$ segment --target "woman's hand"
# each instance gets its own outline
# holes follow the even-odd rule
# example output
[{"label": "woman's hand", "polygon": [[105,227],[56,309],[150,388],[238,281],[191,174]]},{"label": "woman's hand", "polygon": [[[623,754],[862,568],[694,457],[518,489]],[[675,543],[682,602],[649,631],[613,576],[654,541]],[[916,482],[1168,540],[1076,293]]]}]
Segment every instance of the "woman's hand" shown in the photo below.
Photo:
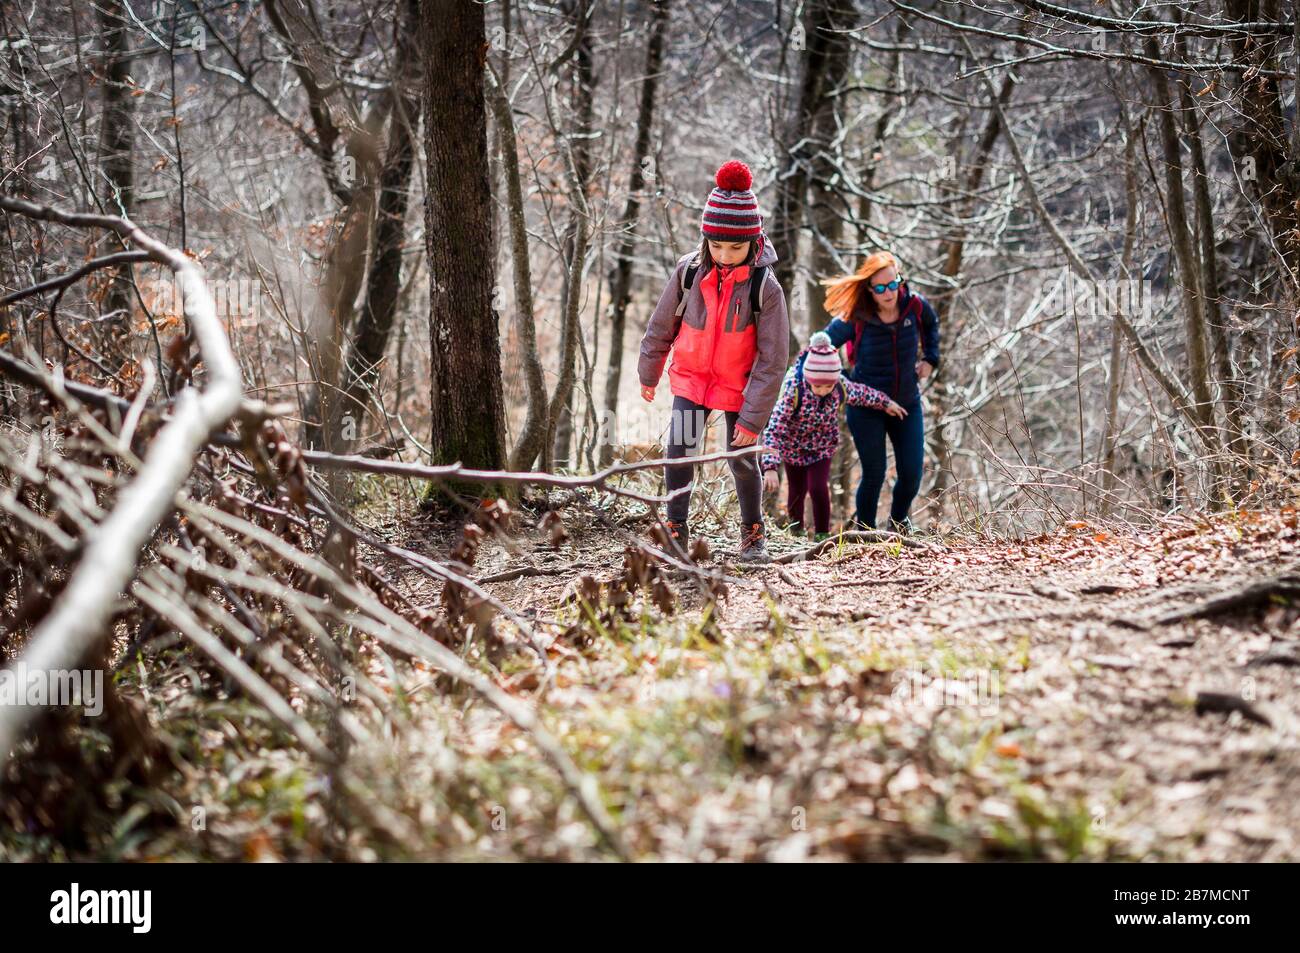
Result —
[{"label": "woman's hand", "polygon": [[653,402],[656,392],[656,387],[643,385],[640,389],[641,397],[647,402]]},{"label": "woman's hand", "polygon": [[917,375],[919,380],[923,381],[929,377],[934,370],[933,366],[924,360],[918,361],[917,370]]},{"label": "woman's hand", "polygon": [[900,419],[907,417],[908,413],[903,407],[894,401],[890,400],[884,409],[885,413]]},{"label": "woman's hand", "polygon": [[779,480],[777,470],[768,470],[764,472],[763,483],[763,487],[765,492],[774,494],[779,490]]},{"label": "woman's hand", "polygon": [[750,432],[741,426],[737,425],[734,429],[734,435],[732,441],[732,446],[737,449],[754,445],[758,439],[758,435]]}]

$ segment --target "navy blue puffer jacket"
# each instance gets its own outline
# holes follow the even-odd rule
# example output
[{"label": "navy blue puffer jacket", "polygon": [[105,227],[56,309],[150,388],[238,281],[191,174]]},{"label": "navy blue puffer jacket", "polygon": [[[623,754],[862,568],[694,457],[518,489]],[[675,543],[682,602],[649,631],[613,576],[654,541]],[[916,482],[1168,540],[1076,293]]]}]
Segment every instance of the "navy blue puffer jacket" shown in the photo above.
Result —
[{"label": "navy blue puffer jacket", "polygon": [[865,287],[849,320],[835,319],[824,329],[836,347],[858,341],[852,352],[852,366],[847,374],[851,380],[882,390],[903,407],[911,407],[920,398],[915,366],[920,355],[936,369],[939,363],[939,321],[934,309],[922,295],[912,292],[903,283],[898,300],[899,319],[887,325],[869,313],[866,298],[868,293]]}]

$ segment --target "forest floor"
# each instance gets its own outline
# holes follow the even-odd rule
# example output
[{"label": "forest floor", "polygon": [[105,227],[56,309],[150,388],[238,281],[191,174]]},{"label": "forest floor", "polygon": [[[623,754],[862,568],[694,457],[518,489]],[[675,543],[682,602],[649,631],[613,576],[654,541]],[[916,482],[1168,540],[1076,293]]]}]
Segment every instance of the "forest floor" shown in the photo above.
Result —
[{"label": "forest floor", "polygon": [[[1300,538],[1294,509],[1177,519],[1139,530],[1076,523],[1035,539],[920,536],[916,542],[837,543],[811,559],[757,567],[734,566],[735,539],[716,538],[701,568],[726,580],[715,612],[695,574],[674,568],[620,606],[618,579],[645,562],[627,550],[648,528],[624,501],[602,510],[568,507],[558,541],[555,524],[521,529],[509,539],[486,537],[469,574],[534,627],[551,672],[524,646],[485,666],[483,636],[461,650],[533,711],[594,785],[632,858],[654,860],[1299,860],[1300,846]],[[84,850],[51,849],[42,839],[0,837],[0,857],[54,859],[612,859],[612,855],[530,736],[469,690],[419,662],[390,658],[369,643],[361,645],[363,669],[393,701],[386,719],[367,714],[375,741],[348,751],[348,765],[378,807],[405,817],[414,836],[382,841],[368,824],[330,836],[330,780],[249,701],[231,694],[179,647],[123,672],[118,686],[145,705],[155,732],[191,763],[156,790],[120,789]],[[445,561],[459,534],[449,527],[389,511],[367,520],[374,533]],[[442,587],[404,561],[365,557],[402,585],[411,603],[439,610]],[[779,556],[807,545],[777,529],[770,546]]]},{"label": "forest floor", "polygon": [[[484,583],[498,600],[562,634],[548,647],[555,677],[540,681],[535,660],[505,670],[498,683],[535,706],[581,767],[592,772],[635,857],[666,859],[1145,859],[1234,861],[1300,859],[1299,621],[1296,512],[1285,511],[1172,522],[1142,532],[1073,523],[1056,534],[1030,539],[923,540],[926,549],[887,543],[841,545],[806,561],[748,569],[731,565],[734,541],[714,540],[716,555],[705,565],[732,578],[714,621],[690,575],[676,572],[672,613],[634,604],[622,619],[585,613],[572,595],[621,573],[628,534],[605,517],[580,519],[557,549],[540,529],[507,548],[486,542],[474,568],[480,580],[526,566],[555,574]],[[487,823],[465,835],[460,851],[473,856],[540,857],[586,855],[594,838],[572,811],[536,801],[534,783],[544,771],[514,725],[476,705],[451,732],[487,764],[459,794],[478,804]],[[410,544],[444,556],[448,542],[417,533]],[[405,580],[434,603],[437,589],[407,569]],[[807,545],[776,532],[774,555]]]}]

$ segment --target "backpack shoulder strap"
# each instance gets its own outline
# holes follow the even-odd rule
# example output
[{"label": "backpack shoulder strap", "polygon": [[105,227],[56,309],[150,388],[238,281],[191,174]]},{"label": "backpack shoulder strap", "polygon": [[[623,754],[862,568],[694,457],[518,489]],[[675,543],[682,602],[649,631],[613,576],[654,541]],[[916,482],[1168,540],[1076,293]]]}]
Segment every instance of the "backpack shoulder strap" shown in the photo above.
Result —
[{"label": "backpack shoulder strap", "polygon": [[847,349],[847,356],[851,368],[856,366],[856,358],[865,325],[865,321],[853,321],[854,327],[854,335]]},{"label": "backpack shoulder strap", "polygon": [[759,266],[753,270],[750,282],[750,300],[751,314],[755,319],[761,311],[762,294],[766,279],[768,270],[767,266]]},{"label": "backpack shoulder strap", "polygon": [[692,259],[681,272],[680,292],[678,305],[675,312],[675,316],[680,318],[683,314],[686,306],[686,294],[692,286],[697,273],[700,267],[699,259]]}]

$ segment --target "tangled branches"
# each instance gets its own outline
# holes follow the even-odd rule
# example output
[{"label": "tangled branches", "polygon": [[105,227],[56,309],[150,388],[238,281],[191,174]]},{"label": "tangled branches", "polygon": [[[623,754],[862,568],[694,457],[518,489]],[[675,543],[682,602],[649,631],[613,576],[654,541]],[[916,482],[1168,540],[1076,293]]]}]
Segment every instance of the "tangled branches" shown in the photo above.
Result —
[{"label": "tangled branches", "polygon": [[[4,197],[0,208],[38,221],[111,230],[172,270],[184,284],[189,333],[165,349],[177,390],[157,404],[151,366],[134,394],[113,393],[120,380],[70,385],[31,350],[27,361],[6,354],[0,371],[29,388],[0,441],[1,575],[7,586],[0,646],[9,660],[32,671],[138,672],[146,680],[163,675],[170,650],[183,646],[193,689],[249,702],[285,741],[323,769],[330,785],[329,835],[343,837],[359,824],[395,847],[418,842],[418,820],[387,808],[349,766],[348,751],[393,726],[392,686],[376,682],[374,660],[391,672],[393,657],[419,660],[477,694],[522,729],[551,765],[608,850],[627,855],[595,789],[527,705],[497,688],[487,671],[517,642],[492,623],[498,614],[517,624],[526,642],[542,653],[536,632],[465,576],[482,533],[504,530],[505,504],[484,508],[446,563],[384,544],[342,515],[308,473],[303,453],[275,418],[275,409],[241,399],[241,380],[199,269],[188,257],[155,241],[126,219],[74,215]],[[17,829],[46,834],[72,850],[91,842],[89,793],[118,777],[146,785],[169,761],[184,772],[194,767],[183,749],[152,732],[146,714],[120,697],[110,676],[102,713],[5,705],[0,710],[0,745],[8,818]],[[444,583],[439,607],[421,605],[360,552],[370,544]],[[10,303],[64,291],[80,274],[8,296]],[[107,759],[83,758],[77,749],[87,736],[103,738]],[[148,811],[160,822],[184,820],[183,806],[174,803]],[[489,649],[480,662],[463,656],[474,642]],[[177,343],[197,340],[198,355]]]}]

